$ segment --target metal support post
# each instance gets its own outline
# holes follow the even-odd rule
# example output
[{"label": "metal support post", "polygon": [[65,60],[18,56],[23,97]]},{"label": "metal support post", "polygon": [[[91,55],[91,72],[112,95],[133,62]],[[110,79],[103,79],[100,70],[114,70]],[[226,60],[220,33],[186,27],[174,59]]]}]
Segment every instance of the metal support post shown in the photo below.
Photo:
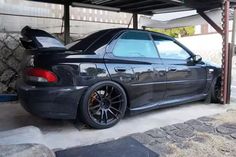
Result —
[{"label": "metal support post", "polygon": [[65,3],[67,4],[64,4],[64,43],[67,44],[70,42],[70,7],[69,3]]},{"label": "metal support post", "polygon": [[138,29],[138,14],[137,13],[133,13],[133,27],[134,29]]},{"label": "metal support post", "polygon": [[198,11],[200,10],[197,11],[199,15],[209,23],[219,34],[223,35],[223,31],[211,18],[204,13],[204,11]]},{"label": "metal support post", "polygon": [[222,25],[223,31],[222,38],[223,36],[223,41],[222,58],[222,68],[221,85],[221,100],[223,104],[225,104],[229,103],[228,96],[229,92],[228,87],[229,83],[229,43],[229,16],[230,2],[229,0],[225,0],[223,5],[222,20],[223,24]]}]

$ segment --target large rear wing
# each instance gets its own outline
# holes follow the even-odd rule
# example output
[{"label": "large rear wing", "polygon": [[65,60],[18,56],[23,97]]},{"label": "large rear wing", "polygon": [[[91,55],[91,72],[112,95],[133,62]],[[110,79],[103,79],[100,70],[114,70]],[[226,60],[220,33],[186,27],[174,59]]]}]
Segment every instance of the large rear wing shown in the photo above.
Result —
[{"label": "large rear wing", "polygon": [[21,31],[22,38],[20,38],[20,40],[24,48],[28,50],[40,53],[47,52],[47,53],[51,52],[55,52],[60,53],[66,51],[66,48],[60,41],[50,34],[42,30],[37,29],[33,29],[28,26],[25,26]]}]

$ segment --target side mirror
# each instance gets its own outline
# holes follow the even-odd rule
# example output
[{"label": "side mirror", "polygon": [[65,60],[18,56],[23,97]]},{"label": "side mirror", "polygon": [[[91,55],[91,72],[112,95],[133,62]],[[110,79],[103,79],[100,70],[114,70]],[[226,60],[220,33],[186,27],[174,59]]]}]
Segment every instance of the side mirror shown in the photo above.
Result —
[{"label": "side mirror", "polygon": [[202,57],[200,55],[196,55],[193,57],[193,61],[196,63],[198,63],[202,61]]}]

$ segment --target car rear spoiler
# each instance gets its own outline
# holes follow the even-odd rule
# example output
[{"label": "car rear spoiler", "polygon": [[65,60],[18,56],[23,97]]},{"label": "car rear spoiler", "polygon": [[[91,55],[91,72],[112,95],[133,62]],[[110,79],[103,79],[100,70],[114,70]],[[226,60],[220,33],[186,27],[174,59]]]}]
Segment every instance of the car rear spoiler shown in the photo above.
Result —
[{"label": "car rear spoiler", "polygon": [[42,30],[37,29],[33,29],[28,26],[25,26],[21,31],[22,38],[20,38],[20,40],[22,44],[25,49],[35,53],[61,53],[66,51],[66,48],[60,41],[50,34]]}]

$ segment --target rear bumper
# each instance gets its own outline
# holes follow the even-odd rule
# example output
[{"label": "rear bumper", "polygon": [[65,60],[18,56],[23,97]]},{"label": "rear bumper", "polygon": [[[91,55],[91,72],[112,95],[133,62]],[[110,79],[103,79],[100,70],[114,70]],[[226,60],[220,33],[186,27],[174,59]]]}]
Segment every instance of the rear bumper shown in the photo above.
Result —
[{"label": "rear bumper", "polygon": [[61,119],[75,119],[77,115],[77,111],[78,105],[83,94],[87,87],[83,86],[58,87],[37,87],[25,84],[22,80],[18,80],[17,83],[17,92],[22,106],[29,112],[33,114],[44,118]]}]

